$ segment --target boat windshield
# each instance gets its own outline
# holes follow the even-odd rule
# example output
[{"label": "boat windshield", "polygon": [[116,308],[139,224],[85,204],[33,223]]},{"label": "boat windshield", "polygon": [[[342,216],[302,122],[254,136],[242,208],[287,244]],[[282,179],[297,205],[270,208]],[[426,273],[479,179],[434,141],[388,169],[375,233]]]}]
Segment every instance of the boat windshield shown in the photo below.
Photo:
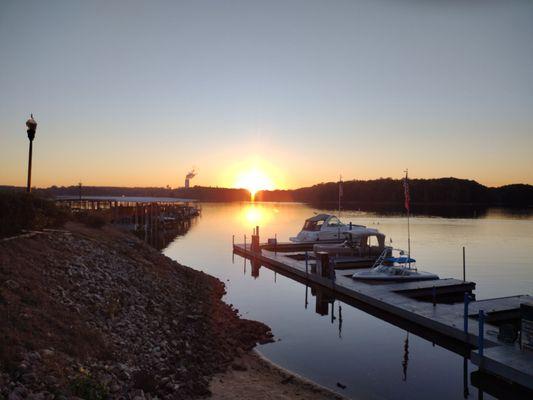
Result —
[{"label": "boat windshield", "polygon": [[381,264],[381,265],[376,266],[373,270],[378,273],[389,273],[392,266],[389,266]]},{"label": "boat windshield", "polygon": [[324,222],[323,220],[315,221],[307,220],[309,221],[305,221],[303,229],[305,231],[320,231],[321,228]]},{"label": "boat windshield", "polygon": [[337,217],[331,217],[328,221],[328,227],[337,227],[343,225]]},{"label": "boat windshield", "polygon": [[406,276],[411,274],[412,272],[413,271],[408,268],[403,266],[393,265],[395,266],[379,265],[372,270],[376,273],[380,273],[389,275],[400,276]]}]

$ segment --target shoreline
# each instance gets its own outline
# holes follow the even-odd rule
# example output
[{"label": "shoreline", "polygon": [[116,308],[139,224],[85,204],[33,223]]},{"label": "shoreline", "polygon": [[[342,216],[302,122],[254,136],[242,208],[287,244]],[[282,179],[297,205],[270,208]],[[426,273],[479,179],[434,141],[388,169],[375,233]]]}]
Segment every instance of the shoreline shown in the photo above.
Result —
[{"label": "shoreline", "polygon": [[[1,308],[5,307],[10,318],[3,323],[14,351],[0,351],[0,397],[39,395],[49,400],[55,399],[54,392],[81,396],[78,387],[89,385],[111,399],[126,395],[148,400],[158,393],[164,400],[210,396],[214,399],[274,399],[303,398],[313,400],[346,400],[345,396],[288,370],[268,359],[253,346],[270,340],[269,328],[260,322],[241,319],[222,298],[226,285],[214,277],[176,262],[131,235],[108,226],[99,230],[69,222],[64,228],[28,232],[0,240],[0,280]],[[190,331],[189,324],[201,324],[219,338],[213,343],[201,339],[202,329]],[[173,285],[181,286],[185,280],[212,299],[207,303],[184,286],[174,293]],[[166,313],[175,314],[169,322],[159,308],[170,299],[160,297],[160,289],[170,295],[172,306],[168,303]],[[48,332],[47,337],[23,334],[28,320],[35,330]],[[161,336],[158,329],[151,330],[147,325],[166,326],[167,337]],[[168,326],[176,325],[188,328],[184,337]],[[123,346],[136,348],[138,355],[133,357],[122,350]],[[167,363],[167,359],[182,360],[176,370]],[[142,366],[150,365],[158,370],[154,375]],[[205,370],[199,364],[207,361],[211,366]],[[204,352],[217,352],[216,360]],[[200,353],[199,358],[188,350],[194,349]],[[113,349],[111,359],[103,353]],[[60,331],[50,320],[59,321]],[[210,311],[206,314],[199,309],[206,306]],[[138,342],[134,337],[139,335],[145,339]],[[21,334],[30,345],[20,341]],[[142,342],[151,343],[147,348]]]},{"label": "shoreline", "polygon": [[278,364],[268,358],[263,354],[255,347],[252,351],[264,362],[269,364],[273,367],[289,375],[293,376],[303,383],[311,385],[325,392],[328,392],[336,396],[340,399],[347,400],[351,398],[345,396],[341,393],[322,385],[303,376],[286,368],[285,368]]},{"label": "shoreline", "polygon": [[212,393],[211,400],[244,400],[253,398],[254,400],[289,399],[299,398],[311,400],[350,400],[345,396],[284,368],[270,360],[255,348],[236,359],[232,365],[224,372],[212,377],[209,389]]}]

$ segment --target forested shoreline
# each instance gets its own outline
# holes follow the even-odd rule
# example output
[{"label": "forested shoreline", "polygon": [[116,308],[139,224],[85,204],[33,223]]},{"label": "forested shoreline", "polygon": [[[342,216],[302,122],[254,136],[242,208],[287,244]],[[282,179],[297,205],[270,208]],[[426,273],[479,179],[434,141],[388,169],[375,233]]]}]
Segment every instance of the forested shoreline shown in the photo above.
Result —
[{"label": "forested shoreline", "polygon": [[[526,207],[533,206],[533,185],[514,184],[497,187],[488,187],[471,180],[452,178],[440,178],[436,179],[409,179],[411,204],[438,205],[460,205],[515,206]],[[122,187],[82,186],[81,190],[82,196],[144,196],[185,198],[211,202],[246,201],[250,200],[250,191],[243,189],[198,186],[187,188],[153,187]],[[373,180],[351,180],[342,182],[342,204],[377,204],[402,205],[404,200],[404,187],[401,179],[384,178]],[[260,191],[255,196],[255,201],[276,202],[289,202],[322,203],[337,202],[339,195],[339,182],[329,182],[296,189]],[[43,196],[50,197],[70,195],[78,196],[81,189],[77,186],[53,186],[46,188],[36,188],[36,192]],[[3,186],[0,190],[23,190],[22,188]]]}]

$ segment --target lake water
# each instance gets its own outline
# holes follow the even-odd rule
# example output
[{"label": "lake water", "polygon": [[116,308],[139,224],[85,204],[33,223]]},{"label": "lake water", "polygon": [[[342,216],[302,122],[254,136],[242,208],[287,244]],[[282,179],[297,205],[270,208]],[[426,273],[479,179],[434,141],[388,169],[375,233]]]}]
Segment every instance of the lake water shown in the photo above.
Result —
[{"label": "lake water", "polygon": [[[228,286],[225,301],[234,305],[243,317],[263,321],[271,327],[277,342],[258,347],[261,353],[274,362],[309,379],[354,399],[459,399],[465,397],[464,357],[356,308],[336,300],[332,304],[324,303],[329,315],[320,315],[315,309],[317,299],[306,286],[263,267],[259,271],[259,277],[252,277],[250,262],[238,256],[232,257],[232,234],[240,243],[245,233],[249,239],[253,227],[260,225],[262,241],[277,234],[278,241],[286,241],[300,230],[305,219],[322,210],[296,203],[246,203],[214,204],[202,204],[202,216],[195,221],[188,233],[169,244],[164,253],[179,262],[217,277]],[[416,216],[411,218],[411,251],[420,269],[436,273],[443,277],[462,278],[462,246],[466,246],[467,279],[477,283],[476,295],[478,299],[523,294],[533,295],[533,263],[530,253],[533,242],[533,218],[528,214],[491,210],[479,218],[449,218]],[[381,215],[377,213],[344,210],[340,219],[377,228],[391,238],[395,247],[407,248],[407,232],[406,219],[400,215]],[[478,391],[467,380],[468,398],[478,399]],[[478,368],[466,362],[467,376]],[[337,382],[346,385],[346,389],[337,388]],[[485,393],[484,398],[493,398]]]}]

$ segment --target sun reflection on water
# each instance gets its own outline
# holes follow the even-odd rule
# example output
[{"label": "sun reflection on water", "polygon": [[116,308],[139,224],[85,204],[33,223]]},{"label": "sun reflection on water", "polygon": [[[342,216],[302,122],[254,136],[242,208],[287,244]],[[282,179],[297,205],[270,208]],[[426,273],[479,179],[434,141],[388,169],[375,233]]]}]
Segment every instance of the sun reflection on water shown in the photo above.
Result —
[{"label": "sun reflection on water", "polygon": [[263,226],[273,219],[275,214],[278,210],[272,207],[266,207],[262,204],[256,203],[251,203],[244,206],[240,214],[240,220],[242,225],[246,228],[252,228],[256,226]]}]

